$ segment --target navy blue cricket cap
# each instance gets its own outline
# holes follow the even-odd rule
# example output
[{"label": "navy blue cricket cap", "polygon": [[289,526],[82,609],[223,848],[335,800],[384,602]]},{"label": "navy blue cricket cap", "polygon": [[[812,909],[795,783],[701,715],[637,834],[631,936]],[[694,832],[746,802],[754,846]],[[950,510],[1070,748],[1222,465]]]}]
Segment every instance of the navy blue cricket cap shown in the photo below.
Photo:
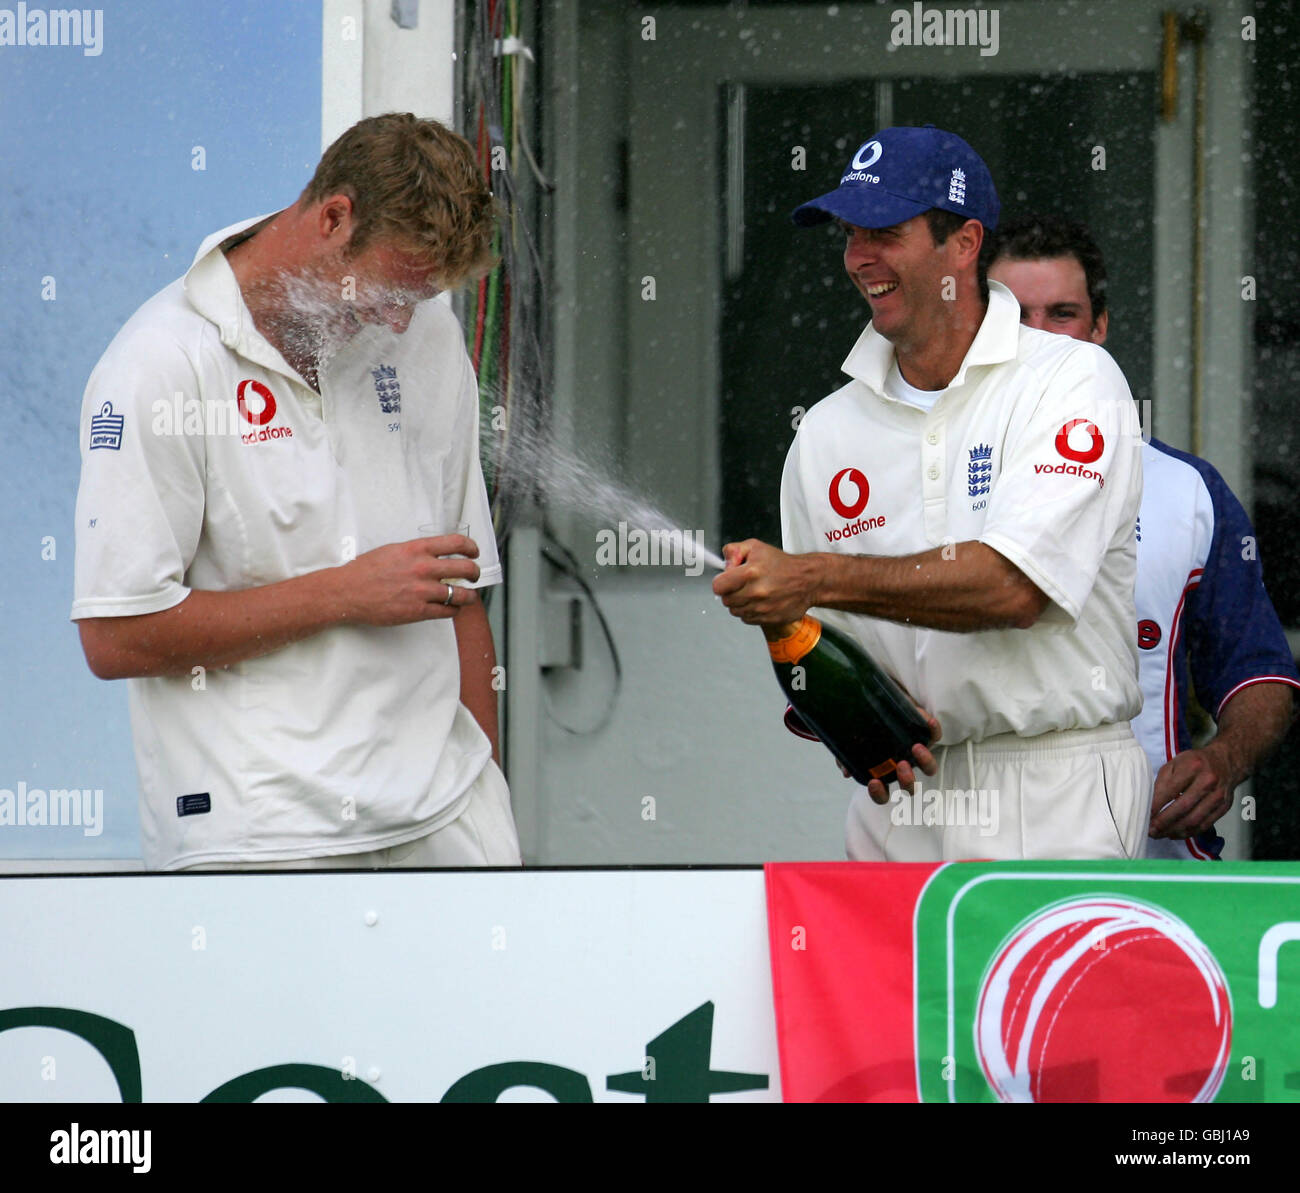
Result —
[{"label": "navy blue cricket cap", "polygon": [[882,130],[858,149],[835,190],[800,206],[791,214],[795,224],[805,228],[837,218],[861,228],[882,228],[900,224],[934,207],[979,220],[988,231],[996,228],[1000,205],[988,167],[974,150],[958,135],[927,125],[923,127],[901,126]]}]

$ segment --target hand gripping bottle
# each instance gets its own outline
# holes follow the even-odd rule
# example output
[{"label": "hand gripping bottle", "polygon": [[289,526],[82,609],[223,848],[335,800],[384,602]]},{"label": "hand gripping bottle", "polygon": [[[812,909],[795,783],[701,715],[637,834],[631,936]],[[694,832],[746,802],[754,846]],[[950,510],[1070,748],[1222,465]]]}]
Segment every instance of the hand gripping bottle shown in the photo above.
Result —
[{"label": "hand gripping bottle", "polygon": [[763,628],[779,683],[799,716],[860,784],[876,778],[886,784],[894,779],[899,761],[912,762],[912,745],[930,743],[930,726],[903,689],[846,634],[805,615],[799,622]]}]

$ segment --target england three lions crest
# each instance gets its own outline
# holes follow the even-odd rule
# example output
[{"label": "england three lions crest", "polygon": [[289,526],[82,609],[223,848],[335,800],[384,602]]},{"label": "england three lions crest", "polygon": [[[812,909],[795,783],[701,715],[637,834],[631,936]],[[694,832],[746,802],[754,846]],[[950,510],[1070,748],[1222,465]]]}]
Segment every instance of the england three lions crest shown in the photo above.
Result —
[{"label": "england three lions crest", "polygon": [[386,414],[400,414],[401,406],[401,394],[395,366],[381,365],[371,371],[381,411]]},{"label": "england three lions crest", "polygon": [[982,444],[969,449],[968,480],[968,493],[972,499],[987,495],[990,489],[992,466],[991,461],[992,449],[990,445]]}]

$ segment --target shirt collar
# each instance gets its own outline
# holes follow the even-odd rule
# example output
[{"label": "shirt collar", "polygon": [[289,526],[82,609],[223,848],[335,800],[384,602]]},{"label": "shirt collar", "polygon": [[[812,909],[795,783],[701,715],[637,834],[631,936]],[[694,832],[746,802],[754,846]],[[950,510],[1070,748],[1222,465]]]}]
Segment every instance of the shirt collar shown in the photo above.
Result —
[{"label": "shirt collar", "polygon": [[226,259],[223,249],[250,236],[279,213],[274,212],[242,221],[212,234],[203,241],[183,281],[186,296],[193,308],[217,327],[223,344],[247,359],[282,372],[294,373],[279,352],[257,329],[245,303],[236,278]]},{"label": "shirt collar", "polygon": [[[1007,287],[1001,283],[990,280],[988,308],[975,337],[948,389],[964,384],[967,371],[971,366],[1001,363],[1015,358],[1018,349],[1020,308],[1018,301]],[[885,381],[895,356],[892,343],[879,334],[869,323],[842,365],[842,372],[864,384],[877,395],[892,401],[885,391]]]}]

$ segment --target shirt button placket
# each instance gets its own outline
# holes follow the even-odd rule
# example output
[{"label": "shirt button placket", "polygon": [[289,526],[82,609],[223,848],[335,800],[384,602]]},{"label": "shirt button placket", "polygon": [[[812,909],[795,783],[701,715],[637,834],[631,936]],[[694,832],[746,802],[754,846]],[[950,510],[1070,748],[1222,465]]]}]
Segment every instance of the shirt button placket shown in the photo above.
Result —
[{"label": "shirt button placket", "polygon": [[933,542],[939,542],[946,532],[946,505],[944,489],[944,435],[941,421],[931,418],[925,431],[922,450],[923,468],[924,520],[927,537]]}]

